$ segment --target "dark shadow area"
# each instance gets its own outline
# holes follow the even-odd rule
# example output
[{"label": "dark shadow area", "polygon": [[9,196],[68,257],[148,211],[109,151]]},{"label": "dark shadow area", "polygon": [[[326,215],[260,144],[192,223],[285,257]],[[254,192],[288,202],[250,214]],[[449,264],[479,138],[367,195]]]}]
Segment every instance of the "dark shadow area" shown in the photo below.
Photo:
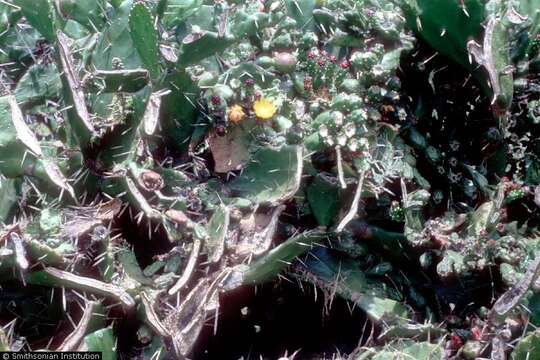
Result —
[{"label": "dark shadow area", "polygon": [[[154,262],[153,256],[167,253],[176,245],[169,241],[166,232],[162,226],[158,226],[156,231],[156,223],[151,223],[152,231],[150,235],[149,229],[150,223],[145,219],[138,224],[136,220],[131,217],[136,215],[138,210],[132,208],[132,215],[127,208],[115,223],[115,228],[123,235],[122,238],[127,240],[129,244],[133,246],[134,253],[136,254],[139,265],[142,269]],[[117,234],[113,231],[112,236]]]},{"label": "dark shadow area", "polygon": [[257,287],[244,287],[227,294],[221,298],[221,306],[217,332],[214,337],[213,319],[208,320],[208,325],[201,335],[193,353],[192,360],[236,360],[243,356],[244,360],[267,359],[276,360],[287,351],[290,356],[294,351],[300,350],[296,359],[331,358],[334,353],[348,354],[357,347],[365,329],[365,339],[369,336],[371,325],[366,323],[365,314],[357,308],[351,311],[346,301],[336,297],[328,313],[324,314],[325,302],[323,293],[318,289],[316,298],[312,284],[304,284],[304,292],[296,284],[283,281],[279,283],[272,283]]},{"label": "dark shadow area", "polygon": [[[25,287],[18,283],[7,282],[3,284],[0,293],[0,326],[4,327],[14,322],[16,336],[12,339],[14,344],[14,348],[27,349],[47,348],[50,334],[60,334],[66,329],[62,326],[62,319],[64,312],[62,308],[62,292],[58,290],[51,294],[51,289],[39,286],[29,286]],[[76,308],[72,314],[76,319],[78,315]],[[50,347],[54,348],[55,342]]]},{"label": "dark shadow area", "polygon": [[[487,169],[488,181],[496,181],[500,173],[489,162],[496,157],[501,146],[501,135],[490,105],[490,99],[485,96],[475,76],[465,69],[439,54],[435,53],[425,42],[419,40],[416,49],[402,57],[401,70],[398,74],[402,84],[402,93],[409,95],[400,99],[408,109],[409,117],[402,125],[402,136],[415,150],[417,168],[422,175],[432,186],[432,191],[438,191],[445,197],[437,204],[432,204],[432,215],[444,214],[445,206],[449,200],[454,204],[461,203],[474,207],[483,200],[484,195],[480,189],[465,185],[474,178],[468,170],[469,165],[481,174],[483,168]],[[414,133],[423,135],[427,146],[432,146],[427,150],[421,150],[419,144],[420,140]]]}]

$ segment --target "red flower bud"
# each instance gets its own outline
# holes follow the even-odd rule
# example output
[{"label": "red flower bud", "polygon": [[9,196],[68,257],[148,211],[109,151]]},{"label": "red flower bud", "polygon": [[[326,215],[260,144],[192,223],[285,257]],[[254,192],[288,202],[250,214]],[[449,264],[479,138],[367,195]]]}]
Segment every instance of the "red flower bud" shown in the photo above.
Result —
[{"label": "red flower bud", "polygon": [[476,326],[474,326],[471,330],[471,338],[476,341],[478,341],[482,340],[482,331]]},{"label": "red flower bud", "polygon": [[225,126],[220,124],[221,125],[217,125],[215,131],[216,129],[216,134],[221,137],[225,135],[226,134],[226,130]]},{"label": "red flower bud", "polygon": [[211,103],[215,106],[217,106],[221,104],[221,98],[219,96],[215,95],[214,94],[211,98]]},{"label": "red flower bud", "polygon": [[450,346],[452,350],[456,350],[460,349],[463,345],[463,341],[461,339],[458,335],[452,334],[450,340]]}]

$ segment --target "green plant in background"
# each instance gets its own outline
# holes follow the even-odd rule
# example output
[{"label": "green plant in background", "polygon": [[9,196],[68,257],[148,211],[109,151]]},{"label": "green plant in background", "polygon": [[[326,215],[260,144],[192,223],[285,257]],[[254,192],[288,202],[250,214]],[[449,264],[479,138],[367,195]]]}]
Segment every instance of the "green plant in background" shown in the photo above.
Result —
[{"label": "green plant in background", "polygon": [[[534,353],[538,334],[528,326],[527,317],[536,320],[539,177],[537,133],[540,80],[538,76],[538,2],[381,0],[226,2],[192,1],[31,1],[20,0],[0,2],[0,115],[1,181],[0,284],[23,289],[13,299],[10,330],[0,334],[0,348],[8,350],[32,349],[101,351],[108,360],[133,355],[148,358],[183,358],[190,356],[208,318],[220,310],[219,295],[246,285],[257,285],[284,277],[317,286],[330,304],[337,295],[363,311],[379,332],[350,355],[354,359],[481,357],[503,358],[506,353],[519,360]],[[444,55],[446,68],[456,62],[482,91],[462,104],[431,100],[458,86],[454,80],[440,85],[437,70],[418,77],[431,86],[432,94],[412,91],[407,68],[425,69],[436,54]],[[61,339],[39,320],[40,306],[27,306],[26,297],[47,298],[53,303],[47,321],[70,335]],[[487,278],[492,299],[476,304],[464,287],[485,289]],[[36,331],[31,334],[17,319],[36,314]],[[127,345],[120,340],[128,322],[134,342]],[[414,57],[428,51],[428,60]],[[481,127],[485,137],[471,130]]]}]

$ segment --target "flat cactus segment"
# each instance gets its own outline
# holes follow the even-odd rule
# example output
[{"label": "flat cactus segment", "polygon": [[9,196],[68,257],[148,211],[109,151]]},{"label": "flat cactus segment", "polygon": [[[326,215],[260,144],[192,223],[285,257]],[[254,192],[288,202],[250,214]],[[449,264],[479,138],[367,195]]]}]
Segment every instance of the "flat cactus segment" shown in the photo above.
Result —
[{"label": "flat cactus segment", "polygon": [[297,235],[289,239],[283,243],[271,250],[265,255],[255,261],[242,271],[243,284],[260,284],[270,280],[286,269],[293,260],[311,250],[311,248],[324,240],[326,236],[325,232],[313,231]]},{"label": "flat cactus segment", "polygon": [[[0,148],[9,149],[9,156],[6,157],[0,167],[3,174],[9,177],[19,177],[25,175],[31,175],[40,178],[66,192],[74,199],[76,199],[74,190],[69,183],[57,164],[44,154],[41,145],[36,136],[25,122],[23,114],[13,94],[4,97],[0,97],[0,116],[1,114],[0,126],[2,129],[2,136],[0,136]],[[27,166],[32,169],[32,173],[23,168]]]},{"label": "flat cactus segment", "polygon": [[25,275],[27,276],[25,280],[28,284],[31,284],[54,287],[67,287],[80,290],[115,299],[128,309],[132,309],[136,304],[133,298],[123,290],[115,285],[107,284],[97,280],[80,276],[52,267],[48,267],[43,270]]},{"label": "flat cactus segment", "polygon": [[99,302],[93,301],[86,301],[84,307],[82,316],[73,332],[66,337],[56,351],[76,351],[84,340],[86,335],[92,331],[92,328],[98,327],[99,328],[103,327],[104,319],[103,308]]},{"label": "flat cactus segment", "polygon": [[42,158],[40,162],[45,172],[52,183],[56,185],[60,189],[68,193],[71,197],[73,199],[77,202],[77,199],[73,187],[69,184],[68,180],[64,175],[58,165],[49,158]]},{"label": "flat cactus segment", "polygon": [[151,287],[154,285],[151,279],[145,276],[139,265],[135,255],[133,251],[127,248],[122,248],[116,252],[116,256],[118,260],[121,264],[123,269],[130,278],[138,282],[143,285]]},{"label": "flat cactus segment", "polygon": [[432,1],[428,0],[404,0],[404,6],[405,12],[409,26],[413,29],[433,47],[444,55],[449,57],[468,69],[469,65],[466,47],[469,40],[476,38],[480,35],[482,29],[481,25],[485,18],[485,14],[484,3],[479,0],[465,0],[462,2],[451,0]]},{"label": "flat cactus segment", "polygon": [[167,26],[175,26],[185,21],[195,15],[196,15],[203,5],[203,0],[160,0],[160,4],[158,6],[158,14],[160,9],[163,9],[163,17],[162,15],[163,23]]},{"label": "flat cactus segment", "polygon": [[255,152],[252,159],[239,177],[230,183],[231,190],[236,194],[257,203],[266,204],[275,204],[289,199],[293,197],[299,189],[303,165],[303,152],[301,147],[285,145],[280,148],[262,148]]},{"label": "flat cactus segment", "polygon": [[443,345],[439,343],[421,342],[405,341],[399,340],[385,346],[382,350],[369,349],[355,360],[362,360],[366,359],[377,360],[392,360],[397,358],[401,358],[405,359],[412,358],[420,360],[439,360],[443,359],[444,351]]},{"label": "flat cactus segment", "polygon": [[105,22],[105,13],[107,4],[105,0],[84,1],[62,0],[56,0],[57,11],[58,11],[64,16],[75,21],[90,30],[103,27]]},{"label": "flat cactus segment", "polygon": [[102,70],[112,70],[120,68],[127,69],[132,69],[141,68],[143,64],[137,50],[134,45],[130,32],[129,23],[129,15],[133,5],[134,1],[130,0],[126,0],[121,2],[114,12],[114,16],[111,20],[110,24],[101,31],[99,35],[95,46],[92,50],[92,62],[95,68]]},{"label": "flat cactus segment", "polygon": [[137,187],[134,181],[130,177],[126,177],[120,181],[124,187],[125,186],[129,198],[133,205],[145,213],[145,215],[152,219],[161,219],[162,217],[161,213],[150,205],[147,200],[141,192]]},{"label": "flat cactus segment", "polygon": [[48,100],[59,98],[62,92],[62,84],[60,76],[56,67],[54,64],[41,64],[37,65],[32,65],[18,82],[14,93],[18,104],[41,104]]},{"label": "flat cactus segment", "polygon": [[51,0],[16,0],[14,3],[19,6],[30,24],[38,30],[44,38],[51,42],[54,42],[56,37],[55,32],[55,20],[53,6]]},{"label": "flat cactus segment", "polygon": [[144,3],[136,2],[131,10],[129,17],[129,25],[131,37],[134,45],[137,50],[142,62],[151,75],[152,79],[156,79],[160,75],[159,62],[159,43],[157,31],[154,24],[154,19],[150,11]]},{"label": "flat cactus segment", "polygon": [[162,320],[161,320],[156,312],[156,309],[154,308],[155,302],[153,298],[150,293],[145,292],[140,293],[141,298],[141,302],[144,312],[145,320],[147,324],[151,327],[154,332],[165,338],[169,338],[169,330],[165,326]]},{"label": "flat cactus segment", "polygon": [[101,329],[89,334],[84,337],[84,341],[81,347],[82,351],[90,351],[101,352],[103,360],[117,360],[117,340],[114,335],[112,328],[108,327],[107,328]]},{"label": "flat cactus segment", "polygon": [[517,306],[524,297],[528,290],[532,288],[533,285],[538,277],[538,272],[540,269],[540,253],[538,253],[533,261],[531,261],[525,274],[519,283],[502,295],[494,304],[492,308],[492,316],[504,316]]},{"label": "flat cactus segment", "polygon": [[0,179],[0,222],[6,223],[12,215],[16,205],[18,195],[19,187],[15,179]]},{"label": "flat cactus segment", "polygon": [[226,236],[229,229],[230,219],[230,210],[225,206],[221,204],[216,210],[208,222],[207,227],[208,236],[204,244],[209,261],[215,263],[219,261],[223,255],[225,247]]},{"label": "flat cactus segment", "polygon": [[182,358],[189,354],[193,347],[204,325],[207,314],[219,309],[219,294],[220,288],[226,277],[230,274],[230,270],[226,269],[209,277],[201,279],[183,299],[178,308],[170,312],[163,321],[166,328],[172,339],[173,347],[177,358]]},{"label": "flat cactus segment", "polygon": [[149,74],[147,69],[126,69],[124,70],[96,70],[94,76],[98,79],[103,80],[105,86],[104,91],[107,92],[115,92],[120,91],[125,92],[136,93],[148,85],[149,79]]},{"label": "flat cactus segment", "polygon": [[45,265],[50,266],[64,266],[66,262],[66,258],[58,250],[54,249],[38,240],[32,239],[28,239],[25,243],[28,253],[32,260],[37,261]]},{"label": "flat cactus segment", "polygon": [[250,153],[249,145],[250,135],[248,131],[246,131],[239,127],[236,127],[224,136],[219,136],[215,133],[210,135],[208,139],[209,144],[215,164],[214,171],[221,173],[227,173],[231,171],[239,170],[243,168],[249,160]]},{"label": "flat cactus segment", "polygon": [[317,248],[303,260],[303,265],[299,267],[299,278],[308,281],[312,281],[323,289],[333,288],[334,293],[358,305],[373,321],[387,325],[408,323],[410,315],[408,308],[400,302],[391,298],[387,289],[381,284],[368,279],[355,262],[347,258],[340,258],[327,249],[320,247]]},{"label": "flat cactus segment", "polygon": [[302,31],[309,31],[313,29],[315,25],[313,17],[313,12],[317,4],[317,0],[286,0],[285,4],[289,16],[296,20],[298,28]]},{"label": "flat cactus segment", "polygon": [[11,111],[11,120],[14,128],[16,132],[16,137],[34,154],[39,157],[44,156],[42,151],[39,143],[34,133],[30,129],[27,125],[24,119],[23,113],[18,105],[15,97],[9,95],[8,101]]},{"label": "flat cactus segment", "polygon": [[337,184],[330,181],[329,179],[322,175],[318,175],[307,189],[307,195],[310,206],[320,226],[329,226],[339,210],[339,190]]},{"label": "flat cactus segment", "polygon": [[182,42],[182,44],[179,55],[178,54],[177,68],[182,68],[205,59],[213,55],[220,53],[235,42],[236,40],[230,36],[223,36],[215,32],[204,31],[206,32],[187,35]]},{"label": "flat cactus segment", "polygon": [[533,359],[540,356],[540,331],[536,330],[535,331],[523,337],[515,347],[514,351],[512,352],[511,359],[514,360],[522,360]]},{"label": "flat cactus segment", "polygon": [[507,110],[511,104],[513,93],[513,80],[512,73],[507,70],[511,68],[509,50],[505,45],[508,43],[508,30],[499,19],[492,15],[489,19],[485,31],[483,45],[478,44],[472,40],[467,43],[467,48],[470,56],[473,56],[477,63],[483,66],[488,75],[489,87],[492,93],[492,104],[495,105],[498,112],[503,112]]},{"label": "flat cactus segment", "polygon": [[84,144],[97,135],[91,120],[86,104],[85,97],[79,76],[79,75],[74,65],[72,55],[69,48],[67,36],[63,32],[59,30],[57,34],[58,45],[63,72],[68,86],[68,90],[76,112],[77,123],[72,126],[78,126],[80,129],[78,136],[83,143]]},{"label": "flat cactus segment", "polygon": [[169,295],[174,295],[184,287],[191,278],[193,274],[199,255],[202,245],[202,240],[198,238],[195,238],[189,259],[187,265],[186,265],[182,274],[176,283],[168,291]]},{"label": "flat cactus segment", "polygon": [[148,100],[143,117],[144,134],[148,135],[153,135],[156,130],[158,126],[161,107],[161,98],[169,93],[169,90],[164,92],[155,92],[151,94]]}]

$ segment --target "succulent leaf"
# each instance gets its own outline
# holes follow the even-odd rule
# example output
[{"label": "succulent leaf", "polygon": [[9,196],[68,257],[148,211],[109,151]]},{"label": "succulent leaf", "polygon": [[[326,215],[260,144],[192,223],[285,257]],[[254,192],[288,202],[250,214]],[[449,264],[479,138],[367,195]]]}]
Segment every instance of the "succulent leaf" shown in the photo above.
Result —
[{"label": "succulent leaf", "polygon": [[131,10],[129,17],[129,24],[130,32],[134,45],[137,50],[142,62],[154,80],[160,75],[159,60],[158,35],[155,26],[153,17],[147,6],[144,3],[136,2]]}]

